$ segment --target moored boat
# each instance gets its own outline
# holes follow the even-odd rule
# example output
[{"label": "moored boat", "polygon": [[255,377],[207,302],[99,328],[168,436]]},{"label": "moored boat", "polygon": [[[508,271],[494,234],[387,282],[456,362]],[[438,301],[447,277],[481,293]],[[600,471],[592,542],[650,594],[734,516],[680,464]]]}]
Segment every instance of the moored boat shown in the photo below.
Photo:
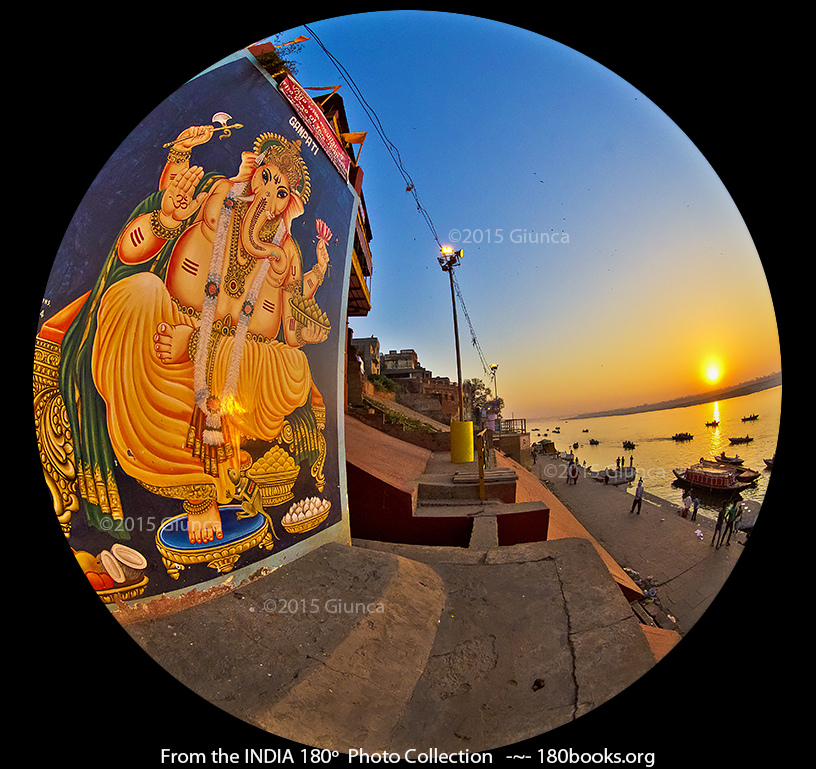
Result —
[{"label": "moored boat", "polygon": [[636,476],[637,469],[633,467],[620,467],[616,469],[607,468],[598,471],[588,470],[587,476],[606,485],[612,485],[617,486],[633,482]]},{"label": "moored boat", "polygon": [[740,503],[740,513],[737,524],[737,529],[745,532],[750,536],[758,517],[761,508],[761,504],[754,500],[745,500]]},{"label": "moored boat", "polygon": [[711,460],[701,459],[700,464],[706,467],[716,467],[733,470],[738,481],[748,483],[752,483],[760,477],[760,472],[740,465],[733,465],[724,463],[720,460],[713,461]]},{"label": "moored boat", "polygon": [[697,464],[683,470],[676,467],[673,471],[678,481],[682,484],[697,488],[715,492],[726,492],[730,493],[742,491],[750,486],[750,482],[743,482],[738,479],[733,469],[706,466]]}]

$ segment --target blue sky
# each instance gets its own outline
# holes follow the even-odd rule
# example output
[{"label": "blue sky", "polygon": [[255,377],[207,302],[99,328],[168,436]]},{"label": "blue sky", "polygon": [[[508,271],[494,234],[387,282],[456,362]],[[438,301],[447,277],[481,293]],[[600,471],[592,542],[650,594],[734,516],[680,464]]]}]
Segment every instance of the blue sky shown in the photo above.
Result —
[{"label": "blue sky", "polygon": [[[486,361],[499,364],[498,389],[511,413],[528,417],[660,400],[705,388],[699,373],[705,359],[719,359],[725,385],[779,369],[778,339],[769,290],[756,249],[732,198],[694,144],[655,104],[621,78],[579,52],[527,30],[480,18],[425,12],[388,12],[342,17],[308,25],[348,71],[396,147],[443,244],[464,248],[464,258],[455,275]],[[414,348],[426,369],[453,379],[456,375],[449,285],[436,260],[437,246],[394,164],[348,85],[341,87],[352,131],[370,131],[359,160],[366,174],[364,192],[373,232],[372,310],[368,317],[349,319],[356,336],[377,335],[383,349]],[[298,78],[304,86],[330,86],[345,81],[313,39],[298,56]],[[463,377],[485,377],[460,309]],[[725,328],[712,334],[712,320],[725,305],[735,327],[757,339],[749,354]],[[299,26],[280,35],[279,43],[310,32]]]}]

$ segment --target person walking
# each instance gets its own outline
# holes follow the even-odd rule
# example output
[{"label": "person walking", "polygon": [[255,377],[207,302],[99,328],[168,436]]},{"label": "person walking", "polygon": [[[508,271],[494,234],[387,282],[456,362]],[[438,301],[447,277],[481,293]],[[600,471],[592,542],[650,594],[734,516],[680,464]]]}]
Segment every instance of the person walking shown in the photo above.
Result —
[{"label": "person walking", "polygon": [[643,491],[642,478],[638,480],[638,485],[636,489],[632,506],[630,510],[630,513],[634,512],[637,505],[637,514],[640,514],[641,510]]}]

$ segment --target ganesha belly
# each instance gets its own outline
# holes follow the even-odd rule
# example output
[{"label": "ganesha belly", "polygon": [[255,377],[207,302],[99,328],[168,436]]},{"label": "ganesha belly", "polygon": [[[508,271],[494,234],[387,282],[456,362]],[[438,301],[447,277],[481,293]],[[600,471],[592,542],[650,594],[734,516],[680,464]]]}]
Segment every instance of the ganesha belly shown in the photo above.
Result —
[{"label": "ganesha belly", "polygon": [[208,543],[223,537],[219,506],[231,501],[241,464],[241,438],[273,442],[280,436],[285,420],[306,433],[318,429],[314,410],[324,404],[313,382],[304,346],[326,340],[329,330],[325,317],[314,320],[296,310],[306,301],[312,301],[329,265],[326,245],[332,234],[319,219],[315,266],[304,274],[300,249],[291,235],[291,221],[302,214],[309,195],[309,175],[298,146],[275,134],[261,134],[252,151],[243,153],[239,172],[233,177],[206,176],[201,168],[189,165],[191,150],[212,136],[211,125],[184,131],[171,149],[153,206],[133,216],[122,231],[114,251],[118,264],[135,269],[106,288],[99,302],[92,368],[93,383],[105,402],[111,446],[123,470],[156,494],[183,500],[191,543]]}]

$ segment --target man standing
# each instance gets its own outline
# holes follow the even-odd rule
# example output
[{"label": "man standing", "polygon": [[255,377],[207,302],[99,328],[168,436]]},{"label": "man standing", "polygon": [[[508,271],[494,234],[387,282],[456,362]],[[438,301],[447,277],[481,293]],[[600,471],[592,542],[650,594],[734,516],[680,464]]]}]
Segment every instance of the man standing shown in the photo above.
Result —
[{"label": "man standing", "polygon": [[[714,546],[714,542],[717,538],[718,534],[721,533],[723,524],[725,518],[727,507],[727,502],[724,502],[721,507],[715,526],[714,534],[711,541],[710,545]],[[720,547],[718,542],[717,549]],[[720,539],[722,538],[720,535]]]},{"label": "man standing", "polygon": [[642,478],[638,480],[638,485],[636,489],[632,506],[630,510],[630,513],[634,512],[636,505],[637,507],[637,514],[640,514],[641,510],[643,491]]},{"label": "man standing", "polygon": [[728,509],[725,519],[725,527],[722,532],[717,547],[721,546],[727,532],[728,535],[726,545],[730,545],[730,540],[731,534],[734,528],[734,524],[739,510],[739,505],[735,500]]}]

